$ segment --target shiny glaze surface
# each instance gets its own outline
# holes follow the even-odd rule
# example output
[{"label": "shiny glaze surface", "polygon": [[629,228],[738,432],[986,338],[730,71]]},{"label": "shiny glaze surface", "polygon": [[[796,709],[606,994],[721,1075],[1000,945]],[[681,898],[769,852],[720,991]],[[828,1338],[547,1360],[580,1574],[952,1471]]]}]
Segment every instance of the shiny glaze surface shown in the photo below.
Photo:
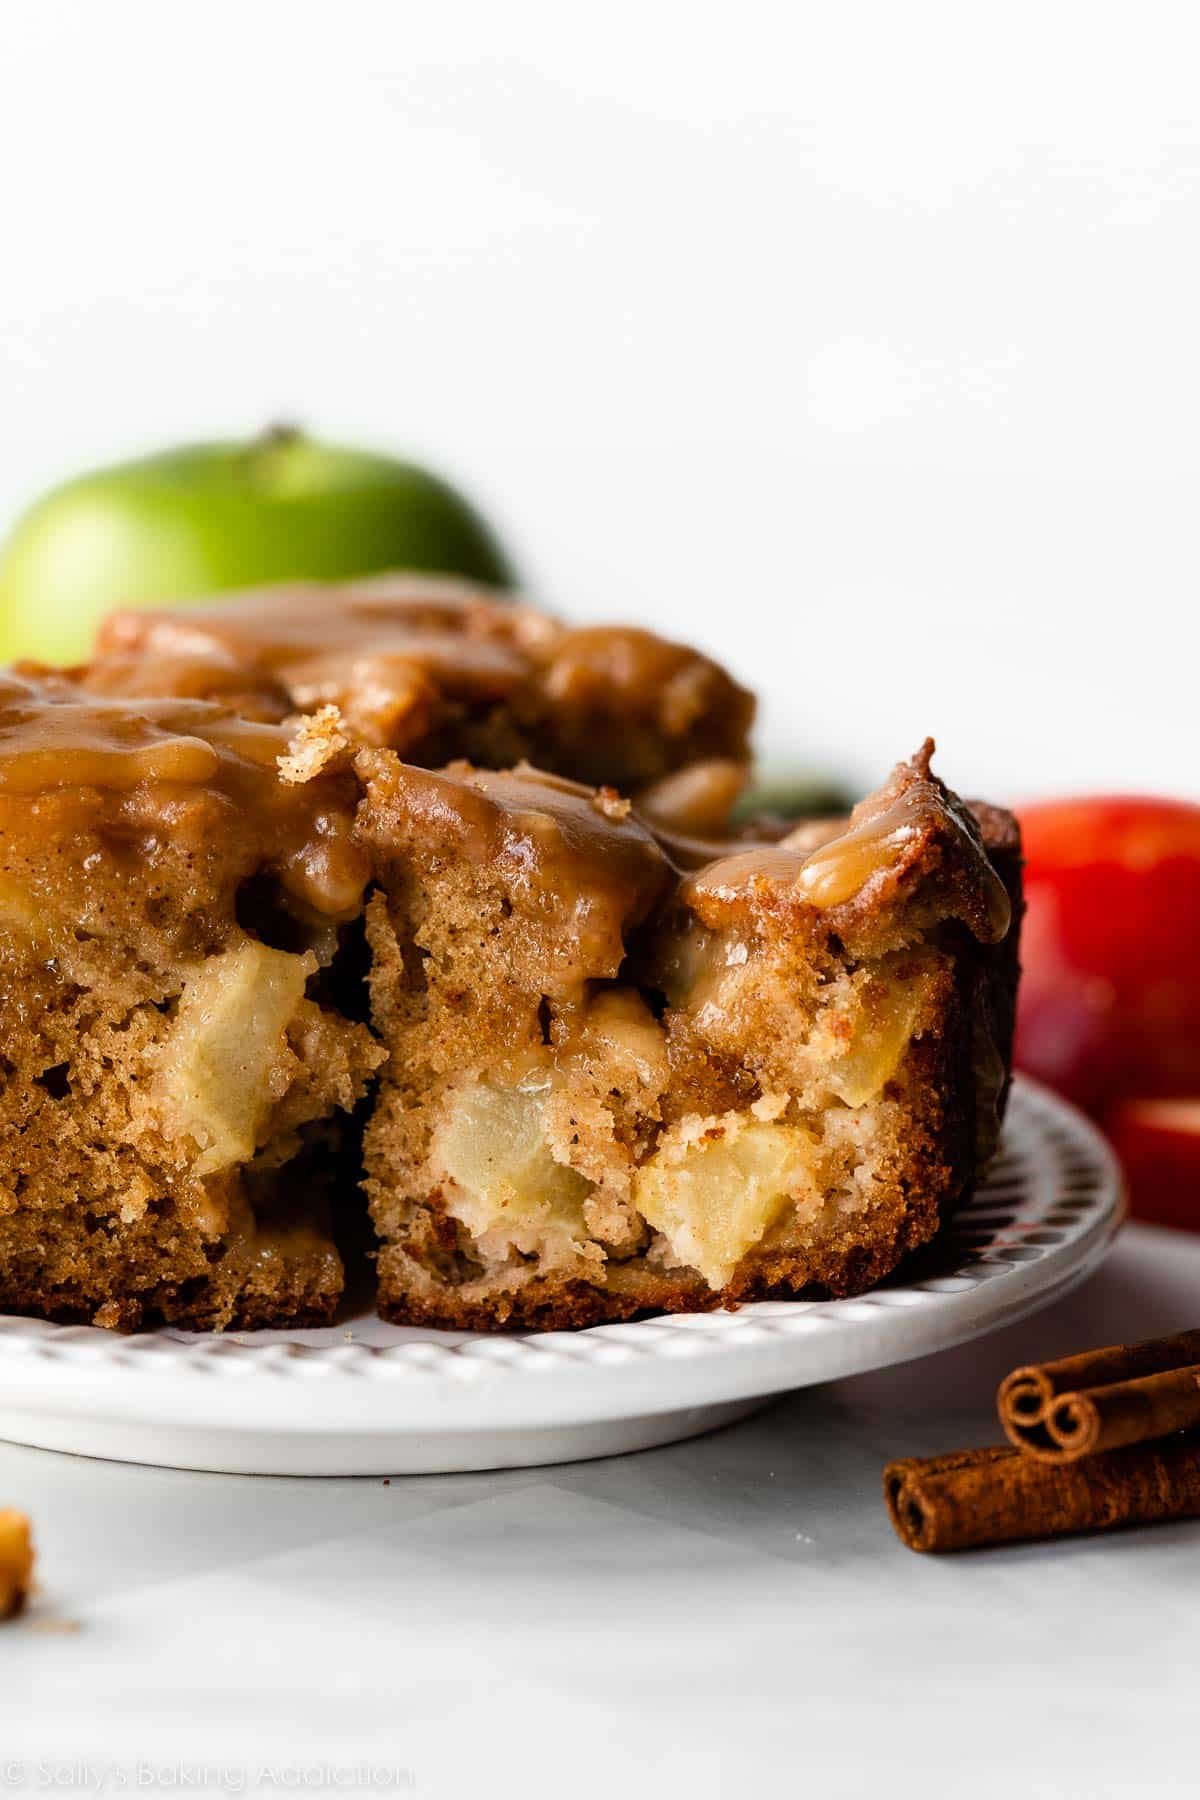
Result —
[{"label": "shiny glaze surface", "polygon": [[800,826],[779,843],[752,848],[734,848],[699,867],[693,856],[683,895],[690,900],[712,897],[727,902],[764,882],[789,889],[818,911],[834,910],[868,897],[875,884],[901,874],[906,867],[929,855],[928,873],[935,876],[945,868],[970,885],[972,899],[963,912],[980,941],[999,942],[1012,922],[1008,892],[989,859],[972,811],[928,771],[932,745],[928,743],[911,763],[900,765],[884,788],[862,801],[841,828],[823,820],[815,826]]},{"label": "shiny glaze surface", "polygon": [[[283,687],[295,709],[335,702],[360,743],[394,749],[430,767],[464,754],[490,767],[507,767],[524,755],[589,779],[641,786],[696,758],[744,759],[753,699],[709,658],[637,626],[571,626],[461,581],[418,575],[394,575],[338,585],[294,584],[181,608],[119,611],[106,620],[98,639],[93,678],[104,682],[106,667],[120,667],[148,691],[225,691],[236,669],[245,688]],[[141,678],[129,674],[130,663],[141,663]]]},{"label": "shiny glaze surface", "polygon": [[288,749],[289,733],[283,726],[244,719],[227,706],[197,699],[126,699],[96,695],[70,674],[21,665],[0,675],[0,816],[10,836],[54,842],[101,828],[128,841],[144,841],[148,856],[162,836],[210,854],[222,844],[213,832],[228,832],[228,841],[256,835],[286,890],[307,908],[329,916],[348,916],[358,907],[370,866],[352,837],[356,795],[351,777],[339,773],[299,785],[282,782],[276,764]]},{"label": "shiny glaze surface", "polygon": [[[672,867],[650,831],[635,814],[629,802],[610,790],[597,790],[524,766],[509,772],[481,771],[460,763],[435,772],[391,762],[389,789],[401,802],[412,827],[432,843],[451,835],[456,849],[478,864],[501,862],[516,876],[515,890],[539,905],[574,910],[585,896],[604,899],[623,916],[641,914],[672,877]],[[361,759],[369,781],[373,760],[369,752]]]}]

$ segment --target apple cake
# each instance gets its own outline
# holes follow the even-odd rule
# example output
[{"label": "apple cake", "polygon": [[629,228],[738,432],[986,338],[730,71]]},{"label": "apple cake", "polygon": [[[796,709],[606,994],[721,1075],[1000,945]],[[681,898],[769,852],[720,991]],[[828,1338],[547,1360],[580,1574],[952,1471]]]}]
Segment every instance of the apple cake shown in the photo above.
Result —
[{"label": "apple cake", "polygon": [[715,662],[638,629],[566,627],[457,583],[394,578],[340,588],[288,587],[204,608],[113,616],[87,669],[55,674],[18,668],[0,690],[0,989],[7,1075],[0,1118],[0,1305],[128,1328],[158,1319],[203,1328],[326,1321],[343,1289],[342,1251],[361,1243],[369,1208],[379,1309],[396,1321],[486,1329],[575,1327],[661,1309],[717,1307],[756,1296],[861,1292],[927,1240],[991,1155],[1008,1085],[1020,907],[1019,841],[1010,815],[958,801],[931,771],[929,744],[848,819],[793,827],[727,826],[746,768],[753,701]]},{"label": "apple cake", "polygon": [[963,807],[930,772],[930,744],[842,824],[799,829],[779,843],[688,855],[649,828],[626,799],[535,771],[419,770],[385,750],[360,752],[360,829],[378,884],[367,906],[373,1022],[387,1051],[364,1143],[366,1186],[377,1236],[379,1307],[391,1319],[454,1327],[570,1328],[659,1309],[708,1308],[754,1297],[862,1292],[928,1239],[992,1153],[1006,1093],[1016,971],[1017,841],[1009,815]]},{"label": "apple cake", "polygon": [[326,1321],[343,1289],[331,1209],[338,1183],[338,1125],[362,1095],[383,1054],[368,1026],[335,1005],[335,965],[342,929],[359,915],[371,868],[353,832],[358,789],[349,771],[320,772],[303,785],[283,781],[276,766],[289,741],[281,727],[246,721],[216,703],[174,698],[129,702],[97,698],[63,675],[19,669],[0,677],[0,1057],[0,1307],[132,1327],[149,1318],[206,1328]]}]

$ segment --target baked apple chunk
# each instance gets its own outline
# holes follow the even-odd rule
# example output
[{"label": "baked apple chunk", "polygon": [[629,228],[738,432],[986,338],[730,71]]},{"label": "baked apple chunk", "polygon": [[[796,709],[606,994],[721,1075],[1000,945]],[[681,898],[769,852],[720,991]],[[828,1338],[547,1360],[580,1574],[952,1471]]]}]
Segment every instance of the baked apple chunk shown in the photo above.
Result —
[{"label": "baked apple chunk", "polygon": [[250,940],[206,961],[184,982],[174,1021],[163,1048],[155,1095],[167,1137],[190,1140],[192,1173],[201,1177],[249,1161],[264,1140],[272,1110],[286,1092],[296,1060],[286,1035],[303,1001],[306,983],[318,966],[315,954],[289,954]]},{"label": "baked apple chunk", "polygon": [[554,1158],[542,1124],[547,1085],[505,1087],[482,1081],[449,1091],[445,1119],[433,1136],[430,1169],[448,1184],[447,1208],[475,1237],[513,1246],[519,1251],[546,1242],[558,1234],[570,1242],[587,1238],[582,1205],[592,1185],[582,1174]]},{"label": "baked apple chunk", "polygon": [[757,1119],[747,1113],[732,1113],[721,1119],[689,1120],[669,1131],[649,1162],[638,1171],[634,1184],[634,1204],[648,1224],[663,1235],[663,1251],[675,1265],[695,1269],[713,1291],[721,1290],[782,1214],[820,1204],[814,1178],[812,1139],[798,1126]]}]

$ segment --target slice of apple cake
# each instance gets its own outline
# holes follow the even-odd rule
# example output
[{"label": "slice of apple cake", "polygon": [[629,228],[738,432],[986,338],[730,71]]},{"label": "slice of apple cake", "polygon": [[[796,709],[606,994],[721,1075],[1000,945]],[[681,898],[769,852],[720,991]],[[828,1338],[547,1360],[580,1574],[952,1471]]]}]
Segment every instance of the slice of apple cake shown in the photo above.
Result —
[{"label": "slice of apple cake", "polygon": [[861,1292],[927,1239],[991,1154],[1005,1097],[1016,972],[1019,848],[1010,816],[963,806],[929,771],[930,744],[842,824],[802,828],[777,845],[733,846],[725,855],[654,835],[627,800],[524,768],[508,774],[412,768],[384,749],[360,752],[356,765],[365,790],[358,827],[379,884],[367,908],[373,1021],[388,1051],[365,1141],[366,1184],[377,1234],[380,1310],[398,1320],[459,1327],[572,1327],[658,1309],[707,1307],[762,1295]]},{"label": "slice of apple cake", "polygon": [[301,786],[282,781],[276,766],[289,738],[280,727],[247,722],[220,705],[184,699],[132,702],[96,698],[69,677],[20,668],[0,677],[0,1174],[0,1306],[129,1327],[154,1319],[201,1327],[325,1321],[342,1291],[342,1268],[323,1195],[337,1165],[337,1119],[355,1104],[382,1055],[367,1026],[338,1012],[336,956],[342,924],[358,915],[371,867],[352,834],[357,791],[349,771],[323,773]]}]

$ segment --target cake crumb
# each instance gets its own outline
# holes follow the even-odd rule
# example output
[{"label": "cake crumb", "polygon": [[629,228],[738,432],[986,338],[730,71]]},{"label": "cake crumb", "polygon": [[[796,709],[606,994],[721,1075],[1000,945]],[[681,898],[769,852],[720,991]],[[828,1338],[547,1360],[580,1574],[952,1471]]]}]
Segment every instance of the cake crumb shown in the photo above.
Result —
[{"label": "cake crumb", "polygon": [[137,1330],[142,1321],[142,1307],[136,1300],[109,1299],[96,1309],[92,1320],[93,1326],[120,1333],[131,1333]]},{"label": "cake crumb", "polygon": [[627,818],[632,809],[632,802],[610,786],[601,786],[594,795],[591,803],[595,810],[611,821],[620,822]]},{"label": "cake crumb", "polygon": [[286,754],[278,757],[277,766],[282,780],[294,784],[305,783],[333,765],[350,750],[350,740],[343,728],[343,718],[337,706],[328,703],[298,720]]},{"label": "cake crumb", "polygon": [[35,1559],[29,1517],[14,1509],[0,1509],[0,1620],[12,1617],[21,1611],[31,1587]]}]

